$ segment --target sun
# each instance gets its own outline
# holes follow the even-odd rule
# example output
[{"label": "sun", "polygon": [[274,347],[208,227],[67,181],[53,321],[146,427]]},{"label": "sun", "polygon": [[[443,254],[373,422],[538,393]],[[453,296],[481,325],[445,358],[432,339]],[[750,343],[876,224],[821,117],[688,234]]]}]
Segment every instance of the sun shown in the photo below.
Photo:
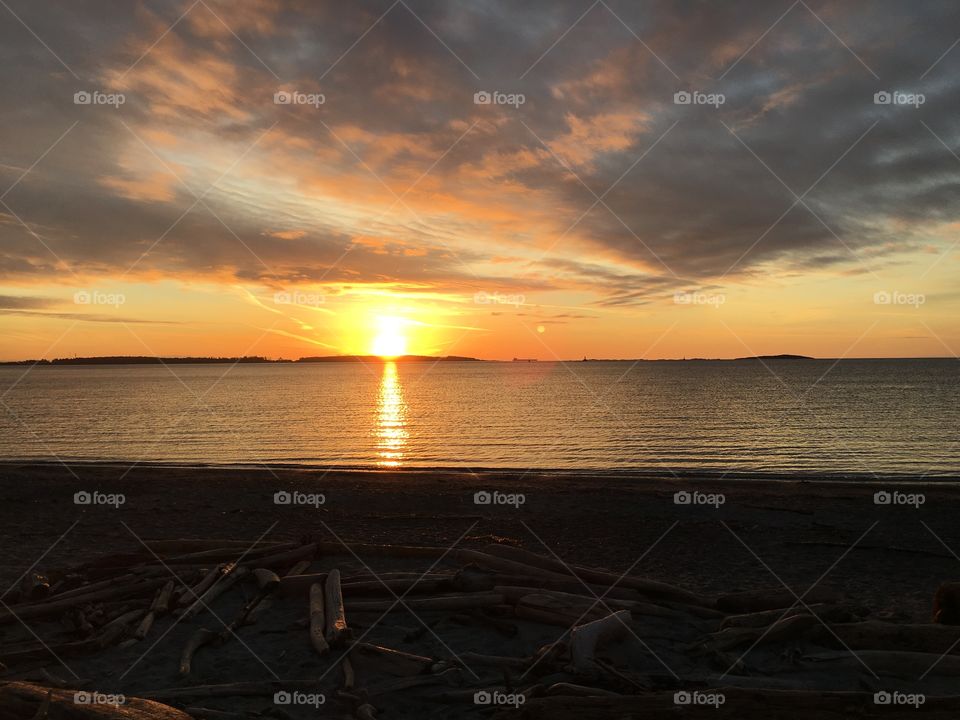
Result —
[{"label": "sun", "polygon": [[405,355],[407,351],[407,340],[403,333],[404,322],[402,318],[387,316],[380,316],[377,322],[377,333],[373,340],[372,347],[372,353],[385,358],[391,358]]}]

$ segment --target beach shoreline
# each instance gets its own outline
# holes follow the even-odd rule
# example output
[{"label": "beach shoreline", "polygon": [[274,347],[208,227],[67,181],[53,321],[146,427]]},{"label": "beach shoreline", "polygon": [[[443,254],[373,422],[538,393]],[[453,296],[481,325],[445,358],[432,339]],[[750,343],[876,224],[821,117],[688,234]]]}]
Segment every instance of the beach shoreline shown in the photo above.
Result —
[{"label": "beach shoreline", "polygon": [[[271,539],[292,539],[309,534],[335,533],[345,541],[449,546],[465,533],[464,544],[496,537],[572,561],[623,570],[645,552],[643,573],[698,590],[780,584],[753,553],[789,583],[810,584],[866,531],[870,537],[847,554],[896,569],[892,577],[856,563],[840,563],[826,580],[854,583],[865,597],[898,605],[919,621],[925,618],[937,583],[960,576],[960,563],[951,553],[960,550],[960,531],[952,520],[960,506],[960,487],[934,483],[904,488],[924,496],[923,506],[875,504],[875,492],[896,492],[896,483],[655,478],[592,473],[441,470],[350,470],[297,467],[180,467],[162,464],[76,463],[0,463],[0,481],[6,501],[0,507],[5,552],[0,580],[10,582],[77,520],[77,526],[46,555],[45,562],[81,558],[94,552],[121,551],[144,537],[217,537],[252,540],[268,529]],[[74,494],[82,491],[125,496],[121,507],[74,504]],[[274,504],[274,493],[285,491],[324,496],[318,507]],[[522,495],[522,504],[474,504],[474,492]],[[674,495],[680,491],[723,497],[722,505],[677,504]]]},{"label": "beach shoreline", "polygon": [[[960,530],[954,521],[960,506],[960,489],[944,486],[893,488],[886,484],[660,480],[556,473],[471,473],[463,471],[351,471],[302,468],[229,468],[104,464],[63,465],[0,462],[0,544],[4,548],[0,581],[11,590],[26,571],[52,572],[139,554],[155,541],[195,539],[242,549],[265,541],[322,546],[313,572],[337,567],[349,575],[451,570],[451,563],[377,553],[376,548],[411,546],[436,548],[440,556],[509,545],[560,563],[596,568],[667,585],[707,599],[754,592],[786,594],[786,601],[826,593],[841,597],[845,606],[879,623],[930,624],[933,595],[940,584],[960,577]],[[295,597],[283,599],[275,617],[243,632],[256,657],[240,642],[201,653],[192,678],[177,680],[176,667],[193,630],[166,622],[149,639],[89,656],[44,661],[53,674],[72,672],[139,697],[160,689],[234,680],[264,681],[266,665],[287,679],[317,674],[302,625],[306,600]],[[441,613],[425,614],[437,626],[444,643],[404,644],[403,638],[420,621],[401,613],[389,616],[371,637],[384,644],[441,658],[477,650],[492,655],[522,655],[559,638],[564,628],[524,626],[509,642],[474,625],[460,626]],[[686,652],[707,629],[661,622],[648,625],[655,652],[683,677],[674,684],[661,664],[639,646],[629,649],[628,665],[646,668],[668,703],[674,689],[701,681]],[[824,671],[784,682],[821,690],[863,692],[864,674],[856,663],[837,674]],[[431,701],[395,693],[378,700],[398,717],[420,717]],[[791,672],[772,648],[752,654],[747,663]],[[874,493],[917,494],[924,498],[919,505],[876,504]],[[229,710],[263,708],[265,700],[224,699],[210,705]],[[236,591],[218,605],[225,619],[237,611],[242,599]],[[25,629],[6,625],[19,644],[35,641]],[[76,504],[76,492],[97,495],[104,503]],[[57,637],[52,625],[29,621],[45,638]],[[349,616],[363,632],[375,618],[362,614]],[[475,493],[499,494],[502,501],[478,502]],[[926,685],[938,697],[946,686],[939,680]],[[726,684],[749,682],[749,672]],[[687,493],[691,500],[678,502],[676,493]],[[661,702],[651,694],[636,701]],[[467,703],[464,718],[477,709]],[[856,700],[870,705],[869,694]],[[729,654],[731,662],[745,646]]]}]

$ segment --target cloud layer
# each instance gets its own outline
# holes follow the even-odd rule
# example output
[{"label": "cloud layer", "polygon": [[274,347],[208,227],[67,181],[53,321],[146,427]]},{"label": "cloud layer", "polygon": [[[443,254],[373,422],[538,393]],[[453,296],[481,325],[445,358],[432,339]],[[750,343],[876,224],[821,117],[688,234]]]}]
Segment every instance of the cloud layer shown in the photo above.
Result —
[{"label": "cloud layer", "polygon": [[[772,3],[500,1],[225,2],[109,4],[81,1],[44,4],[10,1],[10,8],[36,35],[8,15],[0,33],[0,195],[0,282],[22,284],[91,277],[200,279],[282,286],[301,283],[392,283],[415,291],[460,292],[472,287],[531,288],[587,293],[600,306],[641,304],[683,287],[761,281],[771,275],[874,272],[915,254],[946,252],[958,219],[960,48],[948,52],[960,32],[960,10],[953,1]],[[74,104],[79,91],[124,95],[123,105]],[[923,94],[923,104],[875,104],[876,92]],[[475,104],[480,91],[523,96],[523,104]],[[681,90],[724,99],[722,104],[676,104]],[[278,91],[309,103],[276,104]]]}]

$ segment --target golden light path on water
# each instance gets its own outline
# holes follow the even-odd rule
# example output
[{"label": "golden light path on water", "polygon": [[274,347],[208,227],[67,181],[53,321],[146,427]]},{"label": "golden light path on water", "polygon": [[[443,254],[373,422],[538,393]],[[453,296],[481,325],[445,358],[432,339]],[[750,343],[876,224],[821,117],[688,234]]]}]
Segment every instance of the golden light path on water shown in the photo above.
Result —
[{"label": "golden light path on water", "polygon": [[406,406],[398,376],[396,363],[392,361],[385,361],[378,393],[376,434],[378,454],[379,458],[377,464],[382,467],[397,467],[401,464],[408,435],[405,424]]}]

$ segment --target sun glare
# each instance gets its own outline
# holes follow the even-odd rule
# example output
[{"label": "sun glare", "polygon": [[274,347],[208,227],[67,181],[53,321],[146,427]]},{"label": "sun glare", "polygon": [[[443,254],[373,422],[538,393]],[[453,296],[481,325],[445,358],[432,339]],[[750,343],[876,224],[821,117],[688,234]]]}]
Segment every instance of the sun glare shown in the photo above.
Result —
[{"label": "sun glare", "polygon": [[404,355],[407,351],[407,340],[403,333],[403,319],[395,317],[382,316],[378,320],[377,334],[372,343],[372,353],[385,358],[392,358]]}]

